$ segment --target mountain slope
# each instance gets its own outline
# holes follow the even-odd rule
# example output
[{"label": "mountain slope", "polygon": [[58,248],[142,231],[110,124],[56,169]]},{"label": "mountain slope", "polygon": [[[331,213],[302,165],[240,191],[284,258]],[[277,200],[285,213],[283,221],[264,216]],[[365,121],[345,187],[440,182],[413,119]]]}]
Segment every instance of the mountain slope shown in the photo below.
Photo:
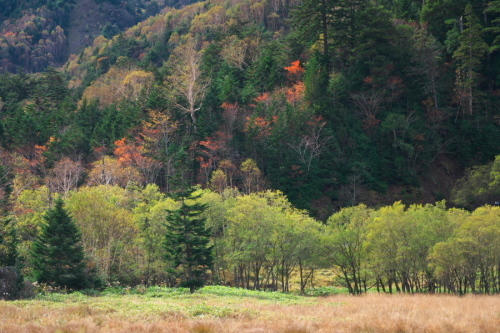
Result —
[{"label": "mountain slope", "polygon": [[91,45],[94,38],[102,34],[110,37],[156,13],[166,6],[180,6],[188,4],[194,1],[160,0],[139,0],[129,1],[113,0],[109,1],[95,0],[42,1],[32,0],[22,2],[6,0],[0,4],[0,57],[2,61],[0,67],[3,71],[14,72],[39,72],[50,66],[60,66],[70,54],[81,52],[85,46]]},{"label": "mountain slope", "polygon": [[[468,45],[455,27],[451,27],[445,47],[424,23],[409,22],[385,1],[344,4],[329,8],[333,15],[324,22],[318,8],[308,1],[211,0],[190,5],[180,9],[166,9],[115,36],[99,36],[80,53],[72,55],[59,74],[52,72],[26,79],[20,76],[9,77],[0,92],[4,107],[2,143],[10,150],[20,152],[30,160],[43,157],[38,173],[54,170],[65,157],[81,158],[86,162],[88,182],[99,183],[97,173],[105,164],[110,173],[116,172],[117,185],[127,183],[121,170],[128,170],[130,179],[143,184],[152,182],[169,192],[196,183],[221,192],[232,186],[247,193],[270,187],[284,191],[296,205],[324,218],[337,208],[362,202],[375,206],[403,199],[406,203],[427,202],[450,197],[451,187],[467,167],[492,161],[500,152],[498,54],[478,54],[472,80],[464,80],[464,49]],[[494,35],[476,25],[485,39],[483,43],[494,44]],[[76,15],[74,27],[80,27],[84,19]],[[97,31],[99,17],[95,13],[92,28]],[[60,86],[46,83],[59,77]],[[474,21],[470,10],[465,21]],[[21,91],[15,98],[8,91]],[[410,8],[415,18],[419,10]],[[499,16],[495,12],[487,22]]]}]

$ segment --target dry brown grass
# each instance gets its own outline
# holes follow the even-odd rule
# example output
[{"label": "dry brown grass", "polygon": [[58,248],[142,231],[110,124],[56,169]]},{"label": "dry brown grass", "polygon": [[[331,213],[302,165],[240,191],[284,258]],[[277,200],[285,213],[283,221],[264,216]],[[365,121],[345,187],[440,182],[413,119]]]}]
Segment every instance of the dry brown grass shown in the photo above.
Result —
[{"label": "dry brown grass", "polygon": [[[279,303],[265,302],[261,300],[240,298],[232,299],[221,297],[207,297],[172,299],[167,298],[159,299],[131,297],[114,298],[110,302],[100,298],[89,298],[83,301],[71,302],[28,301],[18,302],[0,302],[0,333],[7,332],[51,332],[70,333],[93,332],[187,332],[203,333],[236,332],[256,333],[273,332],[296,333],[327,332],[388,332],[463,333],[476,332],[487,333],[500,332],[500,296],[474,296],[462,297],[443,295],[369,295],[358,297],[340,295],[322,298],[308,298],[303,302]],[[195,315],[189,309],[201,306],[208,309],[222,307],[225,312],[218,316],[208,315]]]}]

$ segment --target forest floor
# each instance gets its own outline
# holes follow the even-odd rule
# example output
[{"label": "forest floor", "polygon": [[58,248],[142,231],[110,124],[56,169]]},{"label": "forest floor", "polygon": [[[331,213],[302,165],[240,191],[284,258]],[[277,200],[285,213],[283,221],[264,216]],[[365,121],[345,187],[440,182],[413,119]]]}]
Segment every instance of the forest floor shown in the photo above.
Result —
[{"label": "forest floor", "polygon": [[104,292],[92,297],[81,293],[38,295],[35,300],[12,301],[0,301],[0,332],[175,332],[288,332],[438,332],[478,332],[487,333],[500,331],[500,296],[471,296],[461,297],[449,295],[392,295],[370,294],[362,296],[352,296],[341,294],[323,297],[306,297],[289,294],[251,291],[224,287],[206,287],[192,295],[184,290],[161,288],[150,288],[142,291],[123,288]]}]

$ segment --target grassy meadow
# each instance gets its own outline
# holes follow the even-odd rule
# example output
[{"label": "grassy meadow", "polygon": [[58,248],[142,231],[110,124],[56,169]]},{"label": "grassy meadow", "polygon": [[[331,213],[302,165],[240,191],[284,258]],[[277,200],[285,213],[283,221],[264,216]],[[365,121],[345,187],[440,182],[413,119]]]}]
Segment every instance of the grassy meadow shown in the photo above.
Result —
[{"label": "grassy meadow", "polygon": [[370,294],[362,296],[352,296],[342,293],[322,297],[314,296],[305,297],[289,294],[251,291],[224,287],[206,287],[194,294],[189,294],[187,290],[162,288],[139,289],[110,288],[96,295],[79,293],[38,295],[35,300],[11,301],[0,301],[0,332],[75,332],[255,332],[454,332],[500,332],[500,296],[494,296],[408,295],[388,295]]}]

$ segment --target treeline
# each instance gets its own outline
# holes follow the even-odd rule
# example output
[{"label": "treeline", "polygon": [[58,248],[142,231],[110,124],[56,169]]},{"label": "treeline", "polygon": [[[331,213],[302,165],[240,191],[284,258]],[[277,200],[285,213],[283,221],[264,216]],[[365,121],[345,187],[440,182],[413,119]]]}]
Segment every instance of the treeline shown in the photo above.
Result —
[{"label": "treeline", "polygon": [[[311,286],[318,285],[318,275],[326,284],[346,286],[351,294],[360,294],[372,290],[389,293],[398,292],[414,293],[435,292],[463,294],[470,293],[500,293],[500,207],[484,206],[470,212],[459,209],[446,209],[444,202],[434,204],[406,206],[399,202],[377,209],[371,209],[364,205],[345,208],[329,217],[325,224],[308,216],[307,212],[295,209],[283,194],[277,191],[268,191],[245,194],[229,189],[219,193],[208,190],[197,190],[201,197],[191,202],[207,205],[201,214],[210,230],[210,246],[214,262],[206,283],[262,290],[286,291],[299,290],[303,292]],[[167,217],[181,207],[181,202],[165,195],[154,184],[143,187],[130,186],[126,189],[117,186],[101,185],[81,188],[67,193],[64,208],[80,230],[86,265],[85,271],[104,284],[139,285],[178,285],[171,269],[176,267],[166,254],[165,246],[169,221]],[[12,205],[11,218],[17,241],[18,264],[25,276],[33,278],[37,262],[35,245],[46,223],[46,213],[55,198],[45,186],[34,190],[24,190]],[[4,227],[0,241],[2,259],[6,258],[6,251],[13,242]],[[59,200],[59,208],[50,210],[50,215],[62,207]],[[324,276],[332,277],[326,282]]]}]

